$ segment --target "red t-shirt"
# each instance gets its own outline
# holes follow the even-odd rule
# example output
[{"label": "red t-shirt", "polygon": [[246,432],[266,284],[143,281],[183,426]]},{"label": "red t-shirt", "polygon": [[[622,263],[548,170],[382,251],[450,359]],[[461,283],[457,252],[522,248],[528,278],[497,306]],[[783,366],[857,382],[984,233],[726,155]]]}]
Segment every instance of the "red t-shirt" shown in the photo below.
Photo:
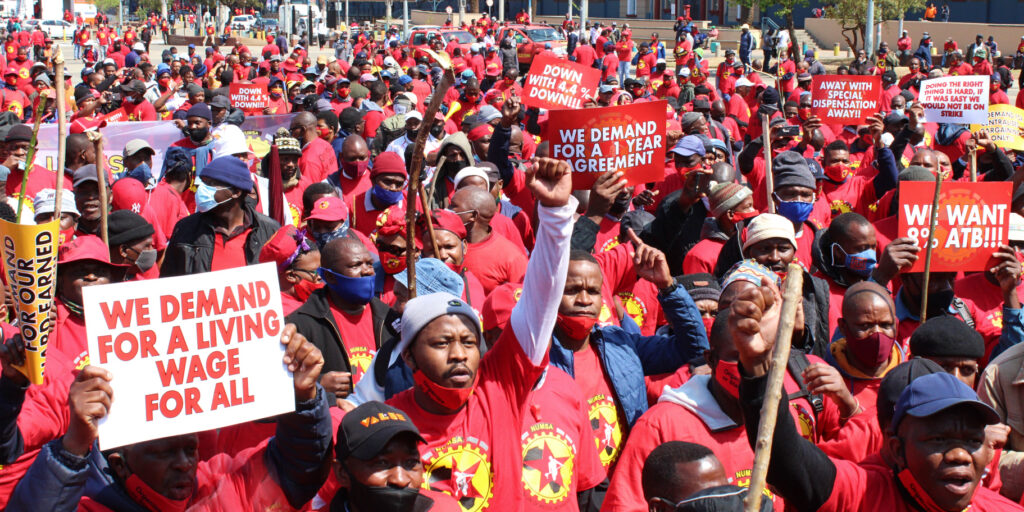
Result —
[{"label": "red t-shirt", "polygon": [[489,294],[493,289],[505,283],[521,283],[525,274],[528,259],[523,251],[514,244],[498,233],[492,232],[486,240],[476,243],[469,243],[464,260],[464,266],[472,271],[482,284],[485,292]]},{"label": "red t-shirt", "polygon": [[[350,205],[350,223],[352,228],[368,236],[369,236],[376,230],[379,217],[384,213],[385,209],[380,209],[368,210],[366,204],[369,190],[355,197]],[[403,202],[396,203],[396,208],[402,208]]]},{"label": "red t-shirt", "polygon": [[720,239],[706,238],[698,242],[686,255],[683,262],[682,269],[684,274],[707,273],[714,273],[714,268],[720,253],[726,242]]},{"label": "red t-shirt", "polygon": [[654,284],[646,280],[637,280],[631,291],[618,292],[617,299],[625,311],[640,328],[643,336],[651,336],[655,334],[658,327],[667,323],[660,303],[657,298],[658,290]]},{"label": "red t-shirt", "polygon": [[157,121],[158,119],[155,109],[152,104],[148,100],[144,100],[137,104],[128,101],[122,102],[122,107],[126,112],[129,121]]},{"label": "red t-shirt", "polygon": [[427,442],[419,447],[424,465],[424,488],[447,493],[460,502],[464,510],[520,510],[523,502],[521,430],[509,426],[525,424],[525,404],[529,393],[547,365],[547,356],[537,367],[527,358],[512,328],[504,329],[498,340],[481,360],[476,388],[463,408],[451,415],[435,415],[421,409],[413,398],[414,389],[404,390],[386,403],[406,412]]},{"label": "red t-shirt", "polygon": [[353,315],[336,308],[332,301],[330,309],[343,341],[351,369],[352,377],[352,385],[354,386],[367,370],[376,352],[376,344],[373,329],[372,310],[368,307],[364,307],[360,313]]},{"label": "red t-shirt", "polygon": [[834,185],[828,182],[823,182],[822,189],[826,196],[833,217],[851,211],[867,216],[870,208],[877,200],[874,187],[873,179],[862,175],[851,175],[841,185]]},{"label": "red t-shirt", "polygon": [[593,437],[601,464],[610,475],[624,446],[627,427],[621,409],[597,354],[592,345],[588,346],[574,354],[574,369],[575,379],[585,401]]},{"label": "red t-shirt", "polygon": [[228,238],[223,233],[215,233],[214,238],[214,251],[210,269],[212,271],[243,267],[247,265],[245,253],[245,246],[248,236],[251,232],[251,228],[247,228],[242,232]]},{"label": "red t-shirt", "polygon": [[333,148],[329,143],[317,137],[303,147],[299,163],[303,176],[313,182],[323,181],[329,174],[335,172],[338,168],[338,160]]},{"label": "red t-shirt", "polygon": [[571,377],[562,370],[549,365],[543,385],[531,392],[529,399],[529,412],[524,414],[521,440],[523,460],[524,511],[578,511],[578,504],[575,497],[577,492],[593,488],[604,480],[606,472],[600,463],[580,390]]}]

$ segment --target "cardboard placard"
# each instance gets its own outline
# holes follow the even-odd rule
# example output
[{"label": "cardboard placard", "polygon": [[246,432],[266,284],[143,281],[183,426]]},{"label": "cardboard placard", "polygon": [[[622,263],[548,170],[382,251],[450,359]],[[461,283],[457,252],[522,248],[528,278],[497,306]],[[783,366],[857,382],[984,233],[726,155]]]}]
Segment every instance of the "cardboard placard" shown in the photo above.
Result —
[{"label": "cardboard placard", "polygon": [[24,225],[0,221],[0,237],[3,249],[3,263],[16,311],[17,324],[25,347],[25,366],[17,368],[34,384],[43,385],[46,349],[51,328],[50,313],[53,307],[53,299],[55,291],[59,220],[55,219],[50,222],[39,225]]},{"label": "cardboard placard", "polygon": [[542,54],[534,59],[525,81],[521,100],[523,105],[551,110],[560,109],[581,109],[585,101],[596,95],[601,73],[598,69]]},{"label": "cardboard placard", "polygon": [[1003,149],[1011,149],[1017,151],[1024,151],[1024,139],[1020,135],[1020,128],[1024,126],[1024,110],[1011,105],[1003,104],[989,106],[987,125],[972,124],[970,128],[973,133],[984,130],[997,146]]},{"label": "cardboard placard", "polygon": [[231,105],[242,110],[246,113],[261,113],[268,105],[270,100],[267,85],[253,84],[231,83],[229,87],[229,99]]},{"label": "cardboard placard", "polygon": [[127,113],[123,107],[111,112],[104,116],[104,120],[108,123],[125,122],[129,121],[129,117]]},{"label": "cardboard placard", "polygon": [[[979,271],[986,270],[988,260],[999,244],[1007,244],[1012,182],[981,182],[977,183],[943,182],[940,192],[938,215],[934,238],[931,268],[932,272]],[[924,250],[930,226],[931,207],[934,198],[935,182],[901,182],[899,192],[900,203],[898,231],[899,236],[914,238],[922,249],[917,260],[909,272],[920,272],[924,270],[925,254]]]},{"label": "cardboard placard", "polygon": [[922,81],[918,102],[924,107],[925,117],[928,122],[941,123],[982,124],[987,123],[988,116],[990,76],[971,76],[950,76]]},{"label": "cardboard placard", "polygon": [[294,411],[295,404],[292,377],[282,361],[284,348],[279,339],[284,323],[277,273],[274,264],[270,263],[206,273],[82,288],[90,364],[108,369],[114,377],[110,384],[116,397],[108,415],[99,423],[99,444],[103,450],[153,439],[218,428]]},{"label": "cardboard placard", "polygon": [[812,77],[811,93],[813,114],[828,124],[863,124],[864,120],[879,111],[879,102],[882,90],[881,76],[825,75],[817,75]]},{"label": "cardboard placard", "polygon": [[656,101],[609,107],[578,110],[550,110],[546,137],[551,146],[550,153],[553,158],[566,160],[573,169],[573,189],[589,189],[601,174],[610,170],[621,171],[631,185],[664,180],[666,132],[666,101]]}]

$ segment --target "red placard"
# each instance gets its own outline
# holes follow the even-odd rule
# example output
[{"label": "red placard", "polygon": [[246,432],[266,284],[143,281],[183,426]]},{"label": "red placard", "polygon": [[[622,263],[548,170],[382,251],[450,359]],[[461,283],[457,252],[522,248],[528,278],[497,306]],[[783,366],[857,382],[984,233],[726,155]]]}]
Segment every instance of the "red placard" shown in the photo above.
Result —
[{"label": "red placard", "polygon": [[581,109],[586,100],[595,96],[600,80],[600,70],[551,56],[541,54],[534,59],[526,79],[521,101],[525,106],[549,109]]},{"label": "red placard", "polygon": [[882,90],[880,76],[834,75],[817,75],[812,78],[811,90],[813,114],[821,119],[823,123],[836,124],[862,124],[864,120],[879,111],[879,102]]},{"label": "red placard", "polygon": [[268,90],[266,85],[253,84],[231,83],[229,91],[229,99],[231,105],[242,110],[247,114],[252,113],[261,113],[269,105],[269,97]]},{"label": "red placard", "polygon": [[109,113],[103,118],[106,123],[125,122],[129,120],[126,110],[123,107]]},{"label": "red placard", "polygon": [[[1004,182],[960,183],[943,182],[940,192],[937,224],[933,241],[931,271],[937,272],[958,271],[981,271],[987,269],[988,260],[999,244],[1007,244],[1012,183]],[[899,236],[917,239],[919,247],[924,248],[930,226],[930,214],[935,191],[933,182],[901,182],[899,192]],[[925,253],[923,249],[910,272],[920,272],[924,270]]]},{"label": "red placard", "polygon": [[666,129],[666,101],[656,101],[610,107],[575,110],[552,110],[549,114],[547,129],[547,139],[551,144],[550,153],[552,157],[567,161],[573,169],[573,189],[589,189],[601,174],[610,170],[620,170],[631,185],[659,181],[664,178]]}]

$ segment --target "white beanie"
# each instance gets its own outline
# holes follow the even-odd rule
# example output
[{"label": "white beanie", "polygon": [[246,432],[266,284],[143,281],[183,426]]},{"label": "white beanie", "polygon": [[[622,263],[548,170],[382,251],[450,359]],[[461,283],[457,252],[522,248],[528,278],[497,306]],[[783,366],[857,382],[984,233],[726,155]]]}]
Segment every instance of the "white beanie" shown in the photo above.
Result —
[{"label": "white beanie", "polygon": [[459,314],[469,319],[473,327],[478,340],[482,340],[481,323],[476,313],[468,303],[446,292],[437,292],[430,294],[417,296],[407,302],[401,321],[401,337],[399,342],[392,352],[388,366],[390,368],[426,325],[435,319],[444,315]]},{"label": "white beanie", "polygon": [[745,251],[751,246],[761,241],[773,238],[780,238],[788,240],[793,245],[794,249],[797,247],[793,223],[788,219],[780,215],[768,213],[763,213],[752,219],[746,230],[746,238],[743,242],[742,249]]},{"label": "white beanie", "polygon": [[460,182],[471,176],[477,176],[484,180],[490,188],[490,182],[487,175],[487,170],[483,168],[470,166],[464,168],[457,173],[454,178],[454,187],[458,189]]}]

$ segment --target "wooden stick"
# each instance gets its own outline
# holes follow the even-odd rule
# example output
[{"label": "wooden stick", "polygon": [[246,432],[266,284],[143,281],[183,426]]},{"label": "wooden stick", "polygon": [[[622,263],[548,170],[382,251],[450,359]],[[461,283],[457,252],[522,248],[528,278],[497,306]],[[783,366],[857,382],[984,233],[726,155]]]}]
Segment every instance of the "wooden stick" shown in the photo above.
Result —
[{"label": "wooden stick", "polygon": [[36,153],[38,134],[40,127],[42,115],[45,108],[46,98],[45,92],[40,92],[38,97],[39,103],[35,111],[33,129],[32,135],[29,144],[29,149],[26,156],[25,167],[23,171],[21,189],[19,193],[18,206],[16,214],[16,220],[20,221],[22,209],[25,199],[28,177],[34,165],[34,161]]},{"label": "wooden stick", "polygon": [[936,179],[934,195],[931,212],[928,236],[926,242],[926,248],[924,274],[921,292],[920,323],[923,324],[927,318],[927,310],[928,290],[932,257],[934,234],[937,222],[942,175],[940,172],[936,172]]},{"label": "wooden stick", "polygon": [[58,141],[55,195],[55,203],[54,218],[60,222],[62,213],[61,206],[64,184],[67,126],[65,96],[65,82],[63,76],[64,64],[65,64],[60,45],[56,45],[54,61],[57,103],[56,108],[58,119]]},{"label": "wooden stick", "polygon": [[87,131],[86,133],[90,140],[94,144],[95,156],[95,165],[97,176],[97,183],[100,199],[100,212],[101,218],[100,234],[104,244],[108,246],[108,252],[109,254],[108,233],[108,210],[109,206],[107,196],[107,181],[105,177],[104,164],[105,157],[103,153],[103,138],[100,133],[93,131]]},{"label": "wooden stick", "polygon": [[970,158],[969,162],[970,170],[970,182],[977,182],[977,152],[975,148],[970,151]]},{"label": "wooden stick", "polygon": [[762,405],[755,449],[755,457],[747,496],[745,500],[745,512],[755,512],[759,511],[769,465],[773,439],[784,380],[787,370],[793,332],[802,293],[803,270],[799,265],[791,263],[788,267],[784,286],[780,317],[764,401]]},{"label": "wooden stick", "polygon": [[774,180],[772,166],[772,156],[770,132],[770,120],[768,114],[762,114],[761,118],[762,122],[763,135],[763,142],[765,174],[765,178],[768,212],[775,213],[776,211],[773,199]]},{"label": "wooden stick", "polygon": [[[424,150],[429,130],[420,129],[415,141],[410,170],[409,195],[406,213],[406,230],[407,248],[406,252],[409,298],[416,298],[415,251],[415,209],[417,193],[423,189],[421,177],[424,161]],[[433,123],[434,117],[439,110],[444,96],[441,92],[446,91],[454,84],[455,78],[449,63],[446,67],[441,80],[431,97],[431,100],[424,114],[423,124]],[[425,208],[425,213],[429,218],[430,210]],[[425,205],[429,198],[423,197]]]},{"label": "wooden stick", "polygon": [[432,218],[429,214],[429,210],[426,198],[426,194],[424,186],[422,182],[419,183],[419,197],[421,206],[427,215],[425,215],[428,233],[433,253],[435,258],[439,256],[439,251],[432,222]]}]

